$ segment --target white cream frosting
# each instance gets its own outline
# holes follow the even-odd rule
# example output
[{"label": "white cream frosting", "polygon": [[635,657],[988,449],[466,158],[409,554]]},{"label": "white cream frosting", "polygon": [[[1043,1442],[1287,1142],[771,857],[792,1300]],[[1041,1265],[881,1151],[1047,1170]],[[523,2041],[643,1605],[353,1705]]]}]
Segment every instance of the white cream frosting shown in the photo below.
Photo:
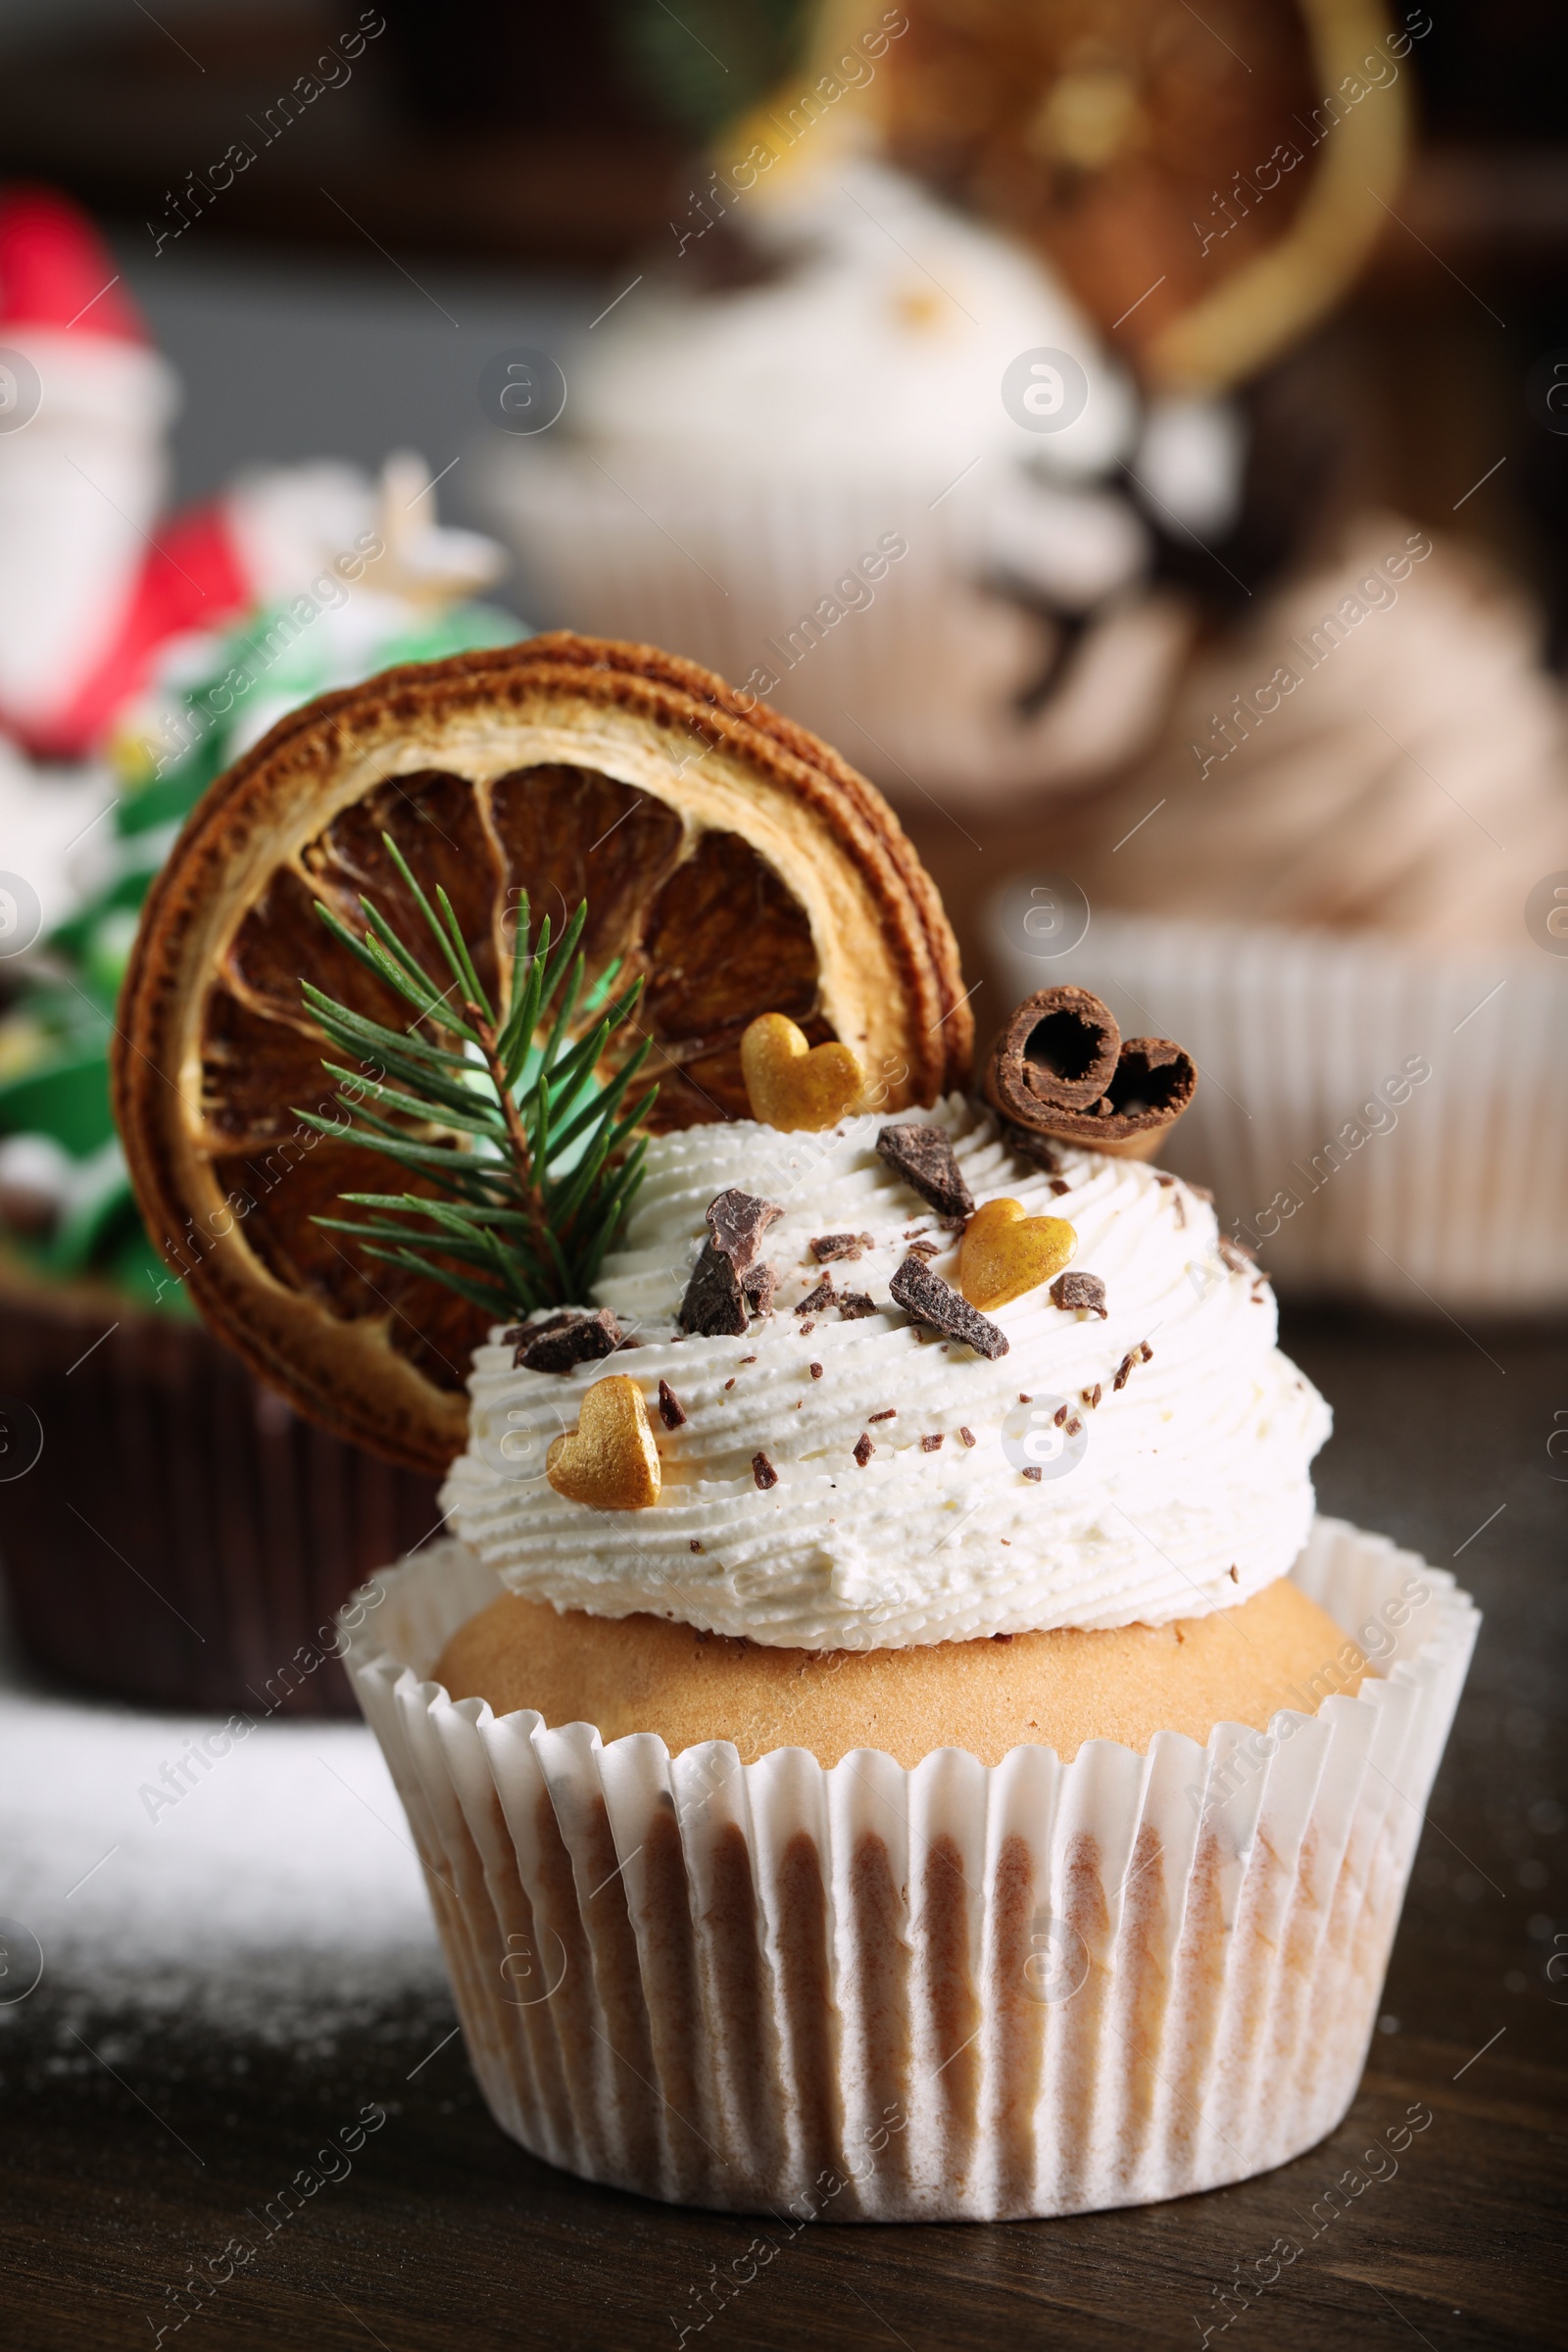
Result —
[{"label": "white cream frosting", "polygon": [[[876,1154],[874,1115],[821,1136],[782,1134],[746,1122],[699,1127],[656,1140],[622,1248],[607,1260],[594,1302],[612,1307],[641,1345],[564,1375],[517,1370],[498,1338],[475,1351],[469,1442],[442,1494],[462,1536],[514,1592],[610,1617],[647,1611],[773,1645],[868,1650],[1056,1627],[1101,1628],[1200,1615],[1245,1599],[1287,1571],[1306,1539],[1313,1505],[1308,1464],[1329,1431],[1328,1407],[1277,1348],[1275,1301],[1260,1274],[1221,1259],[1212,1209],[1188,1187],[1142,1164],[1058,1146],[1065,1193],[1004,1147],[990,1116],[956,1096],[923,1114],[948,1132],[977,1203],[1004,1195],[1075,1226],[1075,1268],[1104,1281],[1108,1319],[1058,1309],[1044,1287],[994,1312],[1010,1351],[993,1361],[922,1330],[890,1301],[889,1284],[914,1236],[942,1243],[932,1270],[956,1279],[957,1239]],[[556,1494],[542,1475],[549,1439],[575,1426],[583,1389],[606,1373],[630,1374],[645,1392],[663,1467],[660,1501],[635,1515],[594,1510]],[[762,1249],[780,1276],[775,1311],[739,1339],[679,1336],[674,1320],[715,1194],[732,1184],[783,1205]],[[837,1289],[868,1293],[879,1310],[858,1320],[791,1310],[822,1278],[808,1242],[841,1231],[871,1237],[860,1257],[831,1266]],[[1081,1425],[1069,1469],[1028,1480],[1019,1437],[1045,1399],[1061,1399]],[[688,1418],[669,1432],[658,1413],[663,1378]],[[759,1488],[752,1463],[765,1453],[778,1483]],[[876,1448],[862,1468],[854,1451],[863,1433]]]}]

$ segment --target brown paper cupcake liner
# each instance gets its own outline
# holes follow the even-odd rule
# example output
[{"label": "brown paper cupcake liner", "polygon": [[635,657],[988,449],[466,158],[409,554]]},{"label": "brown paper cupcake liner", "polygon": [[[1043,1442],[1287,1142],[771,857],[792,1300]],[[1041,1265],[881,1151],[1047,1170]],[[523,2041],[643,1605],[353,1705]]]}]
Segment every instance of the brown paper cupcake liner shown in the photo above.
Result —
[{"label": "brown paper cupcake liner", "polygon": [[992,1770],[956,1748],[933,1752],[911,1772],[867,1749],[825,1771],[806,1750],[782,1748],[747,1766],[721,1741],[671,1757],[652,1734],[603,1743],[590,1725],[550,1729],[530,1710],[502,1717],[424,1679],[455,1628],[496,1595],[491,1572],[450,1541],[375,1580],[351,1627],[350,1673],[404,1800],[424,1866],[470,2056],[499,2125],[536,2154],[585,2177],[666,2200],[773,2215],[780,2223],[1038,2217],[1156,2200],[1243,2179],[1298,2155],[1338,2124],[1357,2085],[1427,1796],[1467,1668],[1479,1616],[1451,1578],[1382,1539],[1320,1520],[1294,1577],[1382,1665],[1355,1698],[1336,1694],[1333,1660],[1266,1735],[1220,1725],[1206,1746],[1165,1732],[1143,1753],[1093,1740],[1066,1766],[1045,1747],[1020,1746]]},{"label": "brown paper cupcake liner", "polygon": [[112,1292],[35,1284],[0,1272],[0,1395],[26,1407],[43,1448],[23,1475],[0,1478],[0,1556],[15,1628],[31,1658],[66,1682],[125,1700],[207,1711],[353,1714],[355,1705],[340,1668],[326,1653],[344,1597],[380,1562],[441,1527],[436,1482],[384,1464],[301,1419],[198,1324],[133,1310]]}]

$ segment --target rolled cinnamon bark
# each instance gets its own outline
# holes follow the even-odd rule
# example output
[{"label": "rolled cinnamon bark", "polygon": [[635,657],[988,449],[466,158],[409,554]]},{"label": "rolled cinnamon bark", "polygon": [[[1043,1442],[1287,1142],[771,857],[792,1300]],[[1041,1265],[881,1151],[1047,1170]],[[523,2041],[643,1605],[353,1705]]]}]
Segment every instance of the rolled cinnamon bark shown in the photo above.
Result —
[{"label": "rolled cinnamon bark", "polygon": [[[987,1066],[986,1095],[1004,1119],[1032,1134],[1059,1139],[1118,1156],[1148,1158],[1191,1101],[1196,1088],[1197,1070],[1186,1051],[1172,1041],[1149,1037],[1121,1040],[1113,1017],[1099,999],[1080,989],[1064,987],[1038,992],[1017,1008],[999,1037]],[[1092,1069],[1100,1092],[1084,1098]],[[1114,1041],[1115,1052],[1106,1067],[1105,1041]]]},{"label": "rolled cinnamon bark", "polygon": [[1114,1074],[1121,1043],[1118,1025],[1104,1003],[1087,990],[1069,983],[1035,991],[1009,1017],[995,1045],[988,1067],[987,1092],[996,1108],[1024,1127],[1037,1127],[1040,1108],[1054,1112],[1089,1111],[1104,1096]]}]

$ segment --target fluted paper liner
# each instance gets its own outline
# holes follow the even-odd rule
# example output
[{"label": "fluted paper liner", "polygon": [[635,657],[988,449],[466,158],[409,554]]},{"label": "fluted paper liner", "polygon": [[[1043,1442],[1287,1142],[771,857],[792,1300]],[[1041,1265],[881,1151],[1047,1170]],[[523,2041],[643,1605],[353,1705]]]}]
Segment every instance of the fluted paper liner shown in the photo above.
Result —
[{"label": "fluted paper liner", "polygon": [[1093,1740],[1066,1766],[1044,1746],[1019,1746],[991,1770],[960,1749],[936,1750],[911,1771],[867,1748],[824,1771],[805,1749],[781,1748],[747,1766],[720,1741],[671,1757],[652,1734],[602,1743],[596,1730],[452,1699],[426,1676],[453,1631],[496,1595],[494,1577],[459,1543],[445,1543],[376,1579],[383,1597],[352,1636],[348,1666],[403,1798],[425,1871],[470,2057],[497,2122],[531,2151],[579,2175],[667,2200],[805,2219],[892,2221],[1039,2217],[1154,2200],[1246,2178],[1301,2152],[1336,2125],[1356,2089],[1427,1798],[1480,1621],[1451,1577],[1379,1538],[1321,1519],[1293,1574],[1303,1590],[1387,1663],[1358,1694],[1276,1717],[1268,1735],[1220,1725],[1206,1746],[1161,1732],[1145,1754]]},{"label": "fluted paper liner", "polygon": [[1379,938],[1097,912],[1079,946],[1047,961],[1030,953],[1028,886],[995,902],[991,937],[1007,985],[1021,993],[1059,980],[1099,990],[1124,1027],[1158,1029],[1186,1045],[1201,1074],[1192,1108],[1158,1145],[1159,1164],[1213,1190],[1222,1227],[1252,1245],[1283,1293],[1361,1296],[1405,1310],[1541,1312],[1568,1301],[1568,1069],[1567,966],[1520,938],[1518,949],[1444,951]]}]

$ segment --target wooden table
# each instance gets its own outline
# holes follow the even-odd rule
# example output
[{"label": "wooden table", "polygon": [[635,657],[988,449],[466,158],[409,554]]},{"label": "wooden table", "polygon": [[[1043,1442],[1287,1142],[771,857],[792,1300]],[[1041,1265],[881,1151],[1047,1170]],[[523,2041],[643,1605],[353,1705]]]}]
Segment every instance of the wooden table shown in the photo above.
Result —
[{"label": "wooden table", "polygon": [[[1322,1504],[1459,1567],[1488,1615],[1424,1838],[1365,2078],[1347,2123],[1318,2148],[1266,2179],[1168,2205],[1040,2224],[803,2230],[690,2342],[763,2347],[1197,2345],[1214,2318],[1213,2289],[1285,2238],[1299,2248],[1250,2315],[1253,2345],[1530,2345],[1568,2342],[1562,2253],[1568,2179],[1562,2125],[1568,1969],[1562,1861],[1565,1460],[1547,1455],[1551,1430],[1568,1428],[1568,1345],[1561,1333],[1296,1312],[1285,1342],[1335,1403],[1339,1428],[1319,1466]],[[523,2155],[490,2124],[444,2004],[368,2016],[323,2059],[307,2047],[268,2051],[171,2030],[128,2050],[97,2037],[104,2022],[50,1996],[48,1986],[4,2014],[0,2331],[21,2352],[149,2345],[187,2262],[212,2256],[368,2102],[388,2116],[340,2183],[319,2193],[174,2341],[341,2352],[371,2341],[393,2352],[446,2347],[673,2347],[706,2283],[752,2241],[751,2221],[660,2207],[580,2183]],[[1433,2116],[1388,2177],[1313,2236],[1307,2209],[1413,2103]],[[81,2063],[72,2028],[115,2065]]]}]

